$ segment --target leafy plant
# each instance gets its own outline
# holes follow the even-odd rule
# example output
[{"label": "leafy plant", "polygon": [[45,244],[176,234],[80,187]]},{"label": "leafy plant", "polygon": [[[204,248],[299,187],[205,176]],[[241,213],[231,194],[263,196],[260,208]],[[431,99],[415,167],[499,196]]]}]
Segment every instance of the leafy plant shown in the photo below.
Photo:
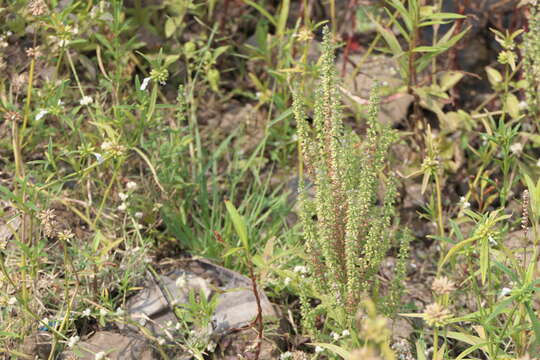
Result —
[{"label": "leafy plant", "polygon": [[[334,65],[334,47],[329,30],[325,26],[320,63],[320,83],[317,89],[313,126],[307,122],[299,90],[295,89],[293,108],[298,126],[298,138],[306,169],[305,178],[301,179],[299,187],[301,206],[300,214],[309,261],[317,291],[330,302],[324,305],[331,307],[343,307],[349,315],[344,317],[350,321],[356,310],[362,293],[375,291],[375,278],[384,257],[391,246],[395,234],[390,230],[395,214],[396,178],[389,170],[388,153],[390,146],[397,138],[396,133],[377,122],[378,98],[374,89],[370,102],[367,134],[362,140],[353,133],[344,129],[336,81],[336,73]],[[318,310],[312,310],[304,297],[304,317],[309,321]],[[309,199],[306,180],[313,181],[315,188],[315,199]],[[408,247],[408,237],[404,237],[399,251],[406,254]],[[384,190],[380,205],[377,204],[379,190]],[[402,264],[407,261],[404,256],[398,261]]]},{"label": "leafy plant", "polygon": [[437,104],[441,97],[445,97],[444,93],[460,79],[462,75],[450,72],[444,72],[440,74],[441,81],[438,85],[437,76],[432,76],[432,83],[428,86],[421,86],[419,79],[419,74],[431,65],[431,73],[439,75],[436,70],[436,58],[456,44],[465,34],[469,30],[467,29],[455,34],[456,23],[439,38],[437,30],[434,34],[432,45],[421,45],[420,40],[420,33],[423,28],[432,27],[438,30],[439,26],[449,23],[457,19],[464,19],[463,15],[438,11],[433,6],[423,5],[417,0],[408,0],[404,2],[400,0],[385,0],[389,7],[394,9],[395,15],[386,9],[388,15],[391,20],[391,24],[397,28],[400,36],[405,40],[406,47],[402,46],[398,38],[391,30],[372,20],[377,25],[377,29],[386,42],[390,52],[397,60],[399,72],[407,87],[407,92],[415,97],[414,106],[414,113],[416,121],[420,121],[420,104],[434,111],[439,115],[441,114],[441,106]]}]

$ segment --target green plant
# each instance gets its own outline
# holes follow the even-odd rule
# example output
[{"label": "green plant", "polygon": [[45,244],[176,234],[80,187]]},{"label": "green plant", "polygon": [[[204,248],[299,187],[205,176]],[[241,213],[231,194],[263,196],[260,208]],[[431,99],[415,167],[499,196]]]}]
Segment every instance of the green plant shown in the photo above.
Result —
[{"label": "green plant", "polygon": [[540,3],[536,2],[536,4],[530,4],[530,15],[528,25],[529,30],[525,33],[521,47],[524,59],[524,74],[527,82],[526,87],[526,94],[528,109],[529,113],[538,124],[540,112],[540,99],[538,95],[540,84]]},{"label": "green plant", "polygon": [[[389,170],[388,153],[390,146],[397,138],[396,133],[377,122],[378,98],[374,89],[370,102],[367,135],[362,140],[353,133],[344,129],[337,88],[334,61],[334,46],[327,26],[324,33],[320,63],[320,83],[317,89],[313,128],[307,122],[302,103],[302,95],[295,88],[293,108],[298,126],[298,138],[305,165],[305,177],[314,183],[316,191],[315,199],[310,199],[305,186],[306,178],[301,179],[299,187],[301,206],[300,215],[304,231],[307,252],[317,290],[327,299],[333,299],[325,306],[342,308],[347,313],[341,326],[345,326],[355,311],[363,292],[370,292],[375,296],[376,284],[375,278],[382,260],[391,246],[395,234],[390,230],[395,214],[396,178]],[[318,310],[312,310],[304,297],[304,317],[309,320]],[[400,252],[407,252],[408,240],[403,240]],[[382,205],[377,205],[378,194],[381,190],[385,192],[380,200]],[[399,262],[407,261],[403,256]]]},{"label": "green plant", "polygon": [[[420,0],[408,0],[404,2],[400,0],[386,0],[386,4],[394,10],[396,14],[392,14],[387,10],[391,25],[396,26],[399,34],[405,41],[406,47],[402,46],[398,38],[392,31],[373,20],[377,26],[377,30],[382,36],[387,44],[390,53],[397,59],[400,75],[407,87],[407,92],[415,97],[414,110],[415,122],[421,120],[420,105],[424,106],[434,111],[440,116],[442,105],[438,104],[441,97],[445,97],[445,91],[459,81],[462,75],[449,72],[437,73],[436,68],[436,58],[456,44],[465,34],[468,29],[455,34],[456,24],[447,30],[445,34],[439,37],[438,30],[440,25],[447,24],[456,19],[464,19],[463,15],[438,11],[436,6],[423,5]],[[420,33],[422,29],[427,27],[434,27],[433,43],[429,45],[420,45]],[[422,86],[419,80],[419,74],[431,65],[431,74],[441,76],[440,85],[437,76],[432,76],[430,86]]]}]

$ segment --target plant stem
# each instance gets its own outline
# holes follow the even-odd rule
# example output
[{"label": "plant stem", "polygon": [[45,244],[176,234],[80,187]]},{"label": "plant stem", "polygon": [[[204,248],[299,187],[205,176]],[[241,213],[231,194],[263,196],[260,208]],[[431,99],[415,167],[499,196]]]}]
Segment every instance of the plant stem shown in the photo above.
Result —
[{"label": "plant stem", "polygon": [[246,254],[248,262],[249,273],[252,283],[252,287],[256,301],[257,305],[257,316],[255,321],[258,327],[257,332],[257,345],[255,357],[255,360],[258,360],[260,356],[263,334],[263,321],[262,308],[258,290],[257,287],[256,278],[254,274],[253,268],[253,264],[249,258],[249,254]]},{"label": "plant stem", "polygon": [[434,178],[435,178],[436,193],[437,201],[437,214],[438,222],[439,234],[440,236],[444,236],[443,214],[442,205],[442,200],[441,189],[440,180],[438,174],[435,174]]}]

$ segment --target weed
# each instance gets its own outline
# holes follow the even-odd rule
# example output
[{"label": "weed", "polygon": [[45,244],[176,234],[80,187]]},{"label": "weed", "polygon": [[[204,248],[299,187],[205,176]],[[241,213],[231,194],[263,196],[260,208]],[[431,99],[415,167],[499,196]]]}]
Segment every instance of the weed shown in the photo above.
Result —
[{"label": "weed", "polygon": [[[311,266],[311,272],[318,291],[335,300],[325,305],[343,307],[350,314],[354,314],[362,294],[366,292],[373,294],[375,287],[374,279],[382,261],[392,243],[393,234],[390,230],[394,216],[394,206],[396,195],[396,178],[388,169],[387,154],[391,145],[397,138],[395,133],[377,122],[378,99],[375,90],[370,101],[367,135],[362,142],[352,132],[345,132],[340,108],[333,57],[334,47],[329,30],[325,27],[320,72],[320,84],[317,91],[313,129],[308,123],[304,113],[301,94],[296,89],[293,107],[298,126],[298,137],[306,168],[306,178],[314,182],[316,191],[315,200],[308,199],[304,178],[300,183],[301,215],[307,252]],[[308,319],[313,318],[314,312],[304,298],[304,316]],[[380,186],[385,190],[380,206],[376,204]],[[407,250],[407,241],[403,241],[401,251],[405,254]],[[407,262],[404,255],[399,262]],[[396,277],[395,282],[402,281]]]}]

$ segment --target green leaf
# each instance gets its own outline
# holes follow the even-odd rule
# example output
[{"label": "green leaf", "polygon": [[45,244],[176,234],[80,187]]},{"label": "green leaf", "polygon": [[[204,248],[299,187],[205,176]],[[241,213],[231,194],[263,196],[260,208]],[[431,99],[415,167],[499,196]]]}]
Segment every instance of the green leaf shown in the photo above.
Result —
[{"label": "green leaf", "polygon": [[445,48],[443,48],[435,46],[420,46],[413,49],[413,52],[426,52],[430,53],[437,52],[441,52],[445,50]]},{"label": "green leaf", "polygon": [[273,16],[266,10],[260,5],[253,1],[249,0],[243,0],[245,3],[251,6],[261,13],[261,15],[265,16],[273,25],[277,27],[277,23]]},{"label": "green leaf", "polygon": [[481,349],[485,348],[486,345],[490,343],[487,342],[483,342],[483,343],[472,346],[465,350],[461,353],[459,355],[455,360],[460,360],[466,358],[464,357],[475,351]]},{"label": "green leaf", "polygon": [[506,110],[514,120],[520,117],[519,101],[515,95],[511,93],[508,93],[506,97],[505,106]]},{"label": "green leaf", "polygon": [[415,344],[417,355],[417,360],[426,360],[426,347],[424,342],[423,339],[419,339]]},{"label": "green leaf", "polygon": [[391,50],[394,56],[400,56],[403,52],[398,40],[397,39],[395,35],[389,30],[384,28],[382,25],[377,22],[371,17],[370,17],[372,21],[373,21],[379,32],[383,37]]},{"label": "green leaf", "polygon": [[426,20],[451,20],[462,19],[466,18],[466,16],[459,14],[455,13],[437,12],[436,12],[431,14],[424,17],[423,19]]},{"label": "green leaf", "polygon": [[235,207],[228,199],[225,203],[228,212],[230,216],[236,231],[246,251],[249,251],[249,242],[246,224],[244,219],[239,213]]},{"label": "green leaf", "polygon": [[226,251],[225,254],[222,255],[223,258],[225,258],[237,253],[239,251],[243,250],[243,248],[241,247],[233,247]]},{"label": "green leaf", "polygon": [[387,0],[388,5],[389,4],[396,9],[405,23],[409,32],[411,32],[413,27],[412,26],[412,21],[410,13],[409,13],[400,0]]},{"label": "green leaf", "polygon": [[277,35],[279,36],[283,36],[286,28],[289,11],[290,4],[290,0],[285,0],[281,1],[281,9],[278,21],[277,28]]},{"label": "green leaf", "polygon": [[500,86],[503,80],[503,78],[499,71],[487,65],[485,69],[490,83],[494,88]]},{"label": "green leaf", "polygon": [[168,17],[166,21],[164,26],[164,30],[166,38],[170,38],[174,33],[176,30],[177,26],[173,18],[169,17]]},{"label": "green leaf", "polygon": [[455,71],[448,71],[443,74],[441,78],[440,85],[442,91],[446,91],[450,89],[456,85],[463,77],[465,75],[461,72]]},{"label": "green leaf", "polygon": [[476,346],[478,345],[485,344],[485,340],[477,336],[462,333],[458,332],[449,331],[446,335],[447,337],[455,339],[463,342],[467,344]]},{"label": "green leaf", "polygon": [[535,335],[535,339],[536,349],[540,348],[540,322],[529,302],[528,301],[525,305],[527,312],[532,323],[532,325]]},{"label": "green leaf", "polygon": [[479,239],[481,237],[477,236],[473,236],[473,237],[467,239],[460,242],[450,249],[446,256],[441,263],[440,266],[441,267],[453,256],[460,250],[466,246],[467,245]]}]

